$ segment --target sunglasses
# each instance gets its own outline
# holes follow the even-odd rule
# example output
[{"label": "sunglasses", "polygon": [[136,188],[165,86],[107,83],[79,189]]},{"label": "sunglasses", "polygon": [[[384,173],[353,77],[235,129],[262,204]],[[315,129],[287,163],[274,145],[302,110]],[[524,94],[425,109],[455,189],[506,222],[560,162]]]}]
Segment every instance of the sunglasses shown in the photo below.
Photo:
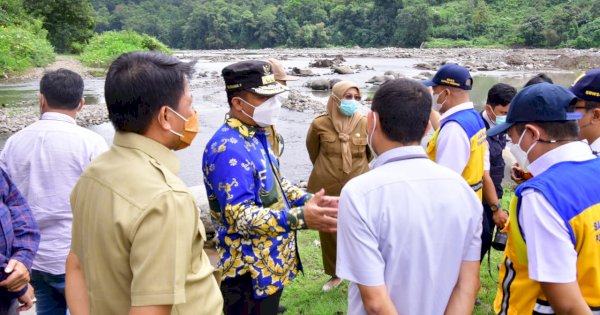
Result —
[{"label": "sunglasses", "polygon": [[343,99],[348,100],[353,100],[353,99],[357,101],[359,101],[363,98],[359,95],[357,94],[345,94],[343,97]]}]

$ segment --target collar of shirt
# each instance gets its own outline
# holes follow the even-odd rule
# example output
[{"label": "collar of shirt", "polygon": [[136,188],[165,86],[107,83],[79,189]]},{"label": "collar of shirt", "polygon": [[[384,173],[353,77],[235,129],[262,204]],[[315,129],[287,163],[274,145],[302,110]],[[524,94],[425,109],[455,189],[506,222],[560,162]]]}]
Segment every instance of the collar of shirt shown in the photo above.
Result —
[{"label": "collar of shirt", "polygon": [[175,174],[179,174],[180,167],[180,163],[175,153],[163,145],[148,137],[130,132],[116,132],[113,141],[114,145],[139,150],[143,152],[160,163],[165,165],[169,170]]},{"label": "collar of shirt", "polygon": [[538,176],[552,166],[560,162],[571,161],[583,161],[595,158],[589,146],[583,142],[579,141],[575,141],[560,146],[552,150],[547,152],[530,164],[529,163],[528,169],[534,176]]},{"label": "collar of shirt", "polygon": [[425,150],[419,144],[414,146],[404,146],[392,149],[385,152],[378,157],[373,164],[373,169],[383,165],[393,158],[405,156],[410,155],[421,154],[426,156]]},{"label": "collar of shirt", "polygon": [[226,120],[226,124],[231,128],[237,130],[244,138],[248,139],[253,138],[256,133],[261,131],[264,132],[264,128],[261,128],[254,126],[249,125],[236,118],[232,117],[228,117]]},{"label": "collar of shirt", "polygon": [[594,141],[590,146],[592,149],[593,150],[597,152],[600,152],[600,137]]},{"label": "collar of shirt", "polygon": [[490,128],[496,126],[496,125],[495,121],[492,121],[489,116],[486,110],[485,109],[482,113],[482,115],[483,119],[487,122],[490,127]]},{"label": "collar of shirt", "polygon": [[474,107],[472,102],[467,102],[455,106],[450,109],[443,114],[441,115],[440,120],[442,122],[447,118],[453,114],[463,110],[471,109],[475,108]]},{"label": "collar of shirt", "polygon": [[52,120],[61,121],[73,124],[76,124],[76,120],[72,117],[65,114],[60,113],[56,112],[46,112],[44,113],[43,113],[40,119],[41,120]]}]

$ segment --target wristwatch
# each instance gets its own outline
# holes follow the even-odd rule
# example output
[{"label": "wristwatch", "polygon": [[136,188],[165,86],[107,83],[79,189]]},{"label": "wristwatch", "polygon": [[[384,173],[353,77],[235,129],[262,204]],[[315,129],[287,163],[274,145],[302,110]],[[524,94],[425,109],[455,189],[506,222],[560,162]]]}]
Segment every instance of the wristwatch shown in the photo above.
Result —
[{"label": "wristwatch", "polygon": [[498,202],[495,204],[490,206],[492,212],[495,212],[502,208],[500,202]]}]

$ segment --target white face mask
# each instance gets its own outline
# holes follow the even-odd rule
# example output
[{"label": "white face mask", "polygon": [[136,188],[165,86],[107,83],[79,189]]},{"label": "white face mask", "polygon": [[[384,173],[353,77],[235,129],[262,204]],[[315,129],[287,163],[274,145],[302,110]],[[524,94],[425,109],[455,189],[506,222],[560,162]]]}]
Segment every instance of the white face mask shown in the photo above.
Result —
[{"label": "white face mask", "polygon": [[275,95],[274,98],[278,98],[281,104],[282,105],[286,103],[289,97],[289,91],[287,91]]},{"label": "white face mask", "polygon": [[529,164],[530,163],[528,157],[528,155],[535,146],[537,145],[538,141],[536,140],[526,151],[521,148],[521,143],[527,130],[526,128],[522,133],[518,141],[517,145],[517,149],[519,149],[525,155],[527,163]]},{"label": "white face mask", "polygon": [[375,158],[377,158],[377,154],[374,149],[372,145],[372,141],[374,133],[376,127],[377,121],[375,117],[376,113],[374,112],[372,113],[373,121],[373,127],[370,133],[368,133],[368,145]]},{"label": "white face mask", "polygon": [[242,110],[242,112],[248,117],[254,120],[258,126],[262,127],[266,127],[274,125],[277,122],[280,111],[282,105],[281,98],[276,95],[263,102],[260,106],[255,106],[251,104],[245,100],[241,98],[239,99],[241,100],[255,109],[253,115],[251,116]]},{"label": "white face mask", "polygon": [[443,91],[438,94],[433,93],[432,96],[432,105],[433,109],[439,112],[441,110],[447,99],[443,102],[440,105],[438,102],[440,96]]}]

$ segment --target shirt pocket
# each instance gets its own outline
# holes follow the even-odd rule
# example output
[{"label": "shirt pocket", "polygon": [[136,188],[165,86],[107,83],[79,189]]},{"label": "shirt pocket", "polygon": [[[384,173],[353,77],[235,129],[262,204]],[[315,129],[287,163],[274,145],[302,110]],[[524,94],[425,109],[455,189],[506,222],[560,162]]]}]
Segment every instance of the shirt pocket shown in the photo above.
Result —
[{"label": "shirt pocket", "polygon": [[358,135],[360,136],[353,135],[352,140],[352,150],[353,156],[359,157],[366,156],[368,140],[366,135]]},{"label": "shirt pocket", "polygon": [[323,134],[320,138],[321,145],[321,149],[325,155],[337,155],[341,154],[341,146],[337,135],[329,134]]}]

